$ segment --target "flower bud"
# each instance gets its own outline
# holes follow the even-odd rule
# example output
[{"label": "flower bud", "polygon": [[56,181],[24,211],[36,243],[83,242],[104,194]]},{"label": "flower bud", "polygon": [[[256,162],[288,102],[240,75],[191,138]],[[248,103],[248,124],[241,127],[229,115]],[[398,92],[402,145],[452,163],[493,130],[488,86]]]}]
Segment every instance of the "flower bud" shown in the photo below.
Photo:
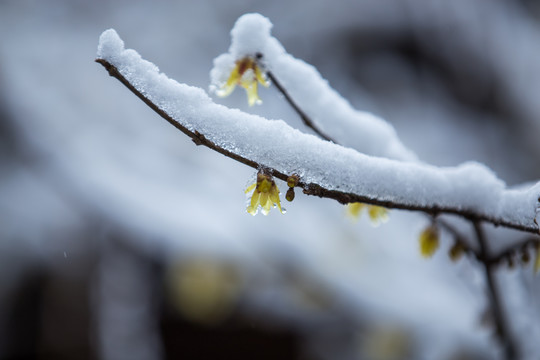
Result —
[{"label": "flower bud", "polygon": [[464,247],[461,243],[457,242],[450,248],[449,253],[449,255],[450,259],[454,262],[458,261],[462,256],[464,252],[465,248]]},{"label": "flower bud", "polygon": [[528,264],[530,261],[530,255],[527,249],[526,248],[522,250],[521,256],[521,260],[523,264]]},{"label": "flower bud", "polygon": [[295,174],[293,174],[287,178],[287,183],[288,187],[293,188],[297,185],[299,180],[299,176]]},{"label": "flower bud", "polygon": [[294,188],[292,187],[291,187],[287,190],[285,198],[290,202],[292,202],[294,200],[295,196]]}]

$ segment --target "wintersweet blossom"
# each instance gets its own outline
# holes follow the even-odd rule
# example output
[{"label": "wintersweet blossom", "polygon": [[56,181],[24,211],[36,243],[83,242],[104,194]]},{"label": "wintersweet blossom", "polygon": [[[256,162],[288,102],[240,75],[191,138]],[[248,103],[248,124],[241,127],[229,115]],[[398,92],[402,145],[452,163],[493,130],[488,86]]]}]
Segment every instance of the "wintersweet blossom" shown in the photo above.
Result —
[{"label": "wintersweet blossom", "polygon": [[259,206],[262,208],[262,214],[267,215],[272,207],[273,206],[277,206],[281,213],[285,213],[280,204],[279,193],[280,193],[275,182],[271,176],[265,173],[259,172],[255,183],[249,186],[245,191],[246,194],[253,190],[253,193],[251,197],[250,203],[247,208],[247,212],[253,215],[257,214]]},{"label": "wintersweet blossom", "polygon": [[371,221],[374,225],[378,225],[381,223],[388,221],[388,209],[380,206],[373,205],[369,205],[357,202],[347,204],[347,212],[349,216],[355,219],[359,218],[361,211],[366,208]]},{"label": "wintersweet blossom", "polygon": [[246,89],[248,100],[248,104],[251,106],[256,103],[260,103],[262,102],[258,95],[258,83],[268,88],[269,85],[256,59],[250,56],[247,56],[237,61],[226,83],[222,87],[221,89],[216,92],[218,96],[223,97],[230,95],[238,84],[239,85]]}]

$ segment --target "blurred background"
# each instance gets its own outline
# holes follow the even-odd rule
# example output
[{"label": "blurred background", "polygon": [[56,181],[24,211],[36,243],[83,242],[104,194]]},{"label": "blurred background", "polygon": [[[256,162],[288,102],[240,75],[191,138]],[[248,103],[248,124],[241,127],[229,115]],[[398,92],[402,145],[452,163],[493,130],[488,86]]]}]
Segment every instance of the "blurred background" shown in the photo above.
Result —
[{"label": "blurred background", "polygon": [[[365,215],[355,222],[337,202],[298,194],[286,214],[247,215],[243,191],[253,177],[253,170],[194,143],[163,120],[94,62],[99,35],[113,27],[127,44],[175,80],[207,89],[213,58],[229,49],[229,32],[240,14],[259,11],[274,23],[273,33],[291,54],[316,66],[325,78],[357,108],[375,113],[394,125],[403,142],[423,160],[443,167],[477,159],[492,168],[509,186],[540,179],[540,100],[540,3],[534,0],[435,0],[259,1],[237,0],[220,1],[0,0],[0,293],[0,359],[456,359],[497,359],[501,354],[490,319],[481,268],[467,258],[453,264],[446,254],[453,240],[443,233],[440,251],[427,261],[419,256],[417,235],[429,222],[420,214],[391,210],[389,222],[374,228]],[[498,271],[511,328],[526,358],[535,359],[540,351],[540,287],[529,266]],[[216,102],[271,118],[280,118],[309,133],[273,87],[260,91],[264,104],[248,109],[242,90]],[[511,231],[488,229],[495,249],[522,236]],[[472,230],[457,219],[449,219],[466,234]]]}]

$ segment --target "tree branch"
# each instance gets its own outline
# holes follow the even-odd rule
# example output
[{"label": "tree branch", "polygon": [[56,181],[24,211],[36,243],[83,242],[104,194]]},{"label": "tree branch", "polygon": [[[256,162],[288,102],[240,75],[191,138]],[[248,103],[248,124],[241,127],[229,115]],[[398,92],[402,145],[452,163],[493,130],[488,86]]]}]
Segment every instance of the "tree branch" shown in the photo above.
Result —
[{"label": "tree branch", "polygon": [[[393,209],[398,209],[414,211],[420,211],[432,215],[437,215],[441,213],[455,214],[474,221],[483,221],[491,223],[497,226],[502,226],[536,234],[538,234],[538,225],[534,226],[516,222],[513,222],[503,218],[497,218],[489,215],[476,213],[470,210],[449,206],[439,206],[435,204],[414,204],[403,202],[399,200],[388,200],[370,197],[358,194],[326,188],[316,183],[307,183],[301,179],[296,186],[303,189],[304,194],[333,199],[343,204],[354,202],[360,202],[368,204],[381,206]],[[95,60],[105,67],[111,76],[117,79],[145,103],[169,123],[192,139],[196,145],[203,145],[226,156],[242,163],[255,169],[267,168],[271,171],[273,176],[282,180],[286,181],[291,174],[286,174],[271,167],[235,153],[224,148],[207,139],[204,134],[190,130],[177,121],[170,115],[142,93],[121,74],[116,67],[104,59],[99,58]]]},{"label": "tree branch", "polygon": [[494,319],[496,324],[497,334],[504,347],[506,358],[508,360],[513,360],[519,358],[517,347],[509,329],[502,306],[500,298],[500,292],[494,277],[494,264],[489,261],[490,255],[488,245],[480,221],[473,221],[475,231],[480,248],[481,262],[485,270],[490,302]]},{"label": "tree branch", "polygon": [[529,251],[529,247],[534,247],[534,245],[539,243],[539,239],[536,237],[528,237],[512,245],[501,251],[497,255],[489,257],[488,261],[490,264],[495,265],[500,264],[502,261],[511,257],[515,254],[517,254]]},{"label": "tree branch", "polygon": [[[198,146],[203,145],[226,156],[256,169],[262,167],[258,163],[229,151],[221,147],[206,139],[204,135],[196,131],[194,132],[189,130],[176,121],[168,114],[157,105],[155,104],[139,91],[119,72],[117,68],[105,60],[103,59],[96,59],[95,62],[102,64],[111,76],[117,79],[146,104],[168,122],[176,128],[191,138],[194,143]],[[273,176],[286,180],[286,175],[277,173]]]}]

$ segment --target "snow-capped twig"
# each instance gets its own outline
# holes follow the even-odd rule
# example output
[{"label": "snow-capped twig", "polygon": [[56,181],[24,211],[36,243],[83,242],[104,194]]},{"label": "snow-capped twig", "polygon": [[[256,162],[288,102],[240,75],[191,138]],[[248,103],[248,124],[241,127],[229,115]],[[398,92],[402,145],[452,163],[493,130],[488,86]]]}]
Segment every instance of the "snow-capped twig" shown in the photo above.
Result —
[{"label": "snow-capped twig", "polygon": [[159,72],[156,66],[144,60],[133,50],[125,50],[122,41],[113,30],[108,30],[101,36],[97,61],[143,101],[167,121],[187,135],[198,145],[204,145],[222,154],[256,169],[264,167],[272,171],[273,176],[284,181],[294,172],[301,176],[297,185],[307,194],[334,199],[341,203],[360,202],[389,208],[419,211],[435,215],[442,213],[456,214],[475,221],[484,221],[497,225],[538,234],[538,226],[535,221],[540,185],[524,190],[510,190],[487,169],[479,164],[468,164],[455,168],[439,168],[419,163],[413,163],[367,156],[357,152],[299,132],[280,121],[270,121],[216,104],[200,89],[177,83]]},{"label": "snow-capped twig", "polygon": [[[138,97],[147,105],[169,123],[192,139],[193,142],[197,145],[203,145],[228,157],[256,169],[262,167],[259,163],[238,155],[221,147],[210,141],[202,134],[197,131],[192,131],[174,119],[165,111],[149,99],[142,93],[121,74],[115,66],[111,64],[106,60],[98,58],[95,61],[100,64],[103,65],[110,75],[118,80]],[[284,175],[276,173],[274,176],[284,179]]]}]

